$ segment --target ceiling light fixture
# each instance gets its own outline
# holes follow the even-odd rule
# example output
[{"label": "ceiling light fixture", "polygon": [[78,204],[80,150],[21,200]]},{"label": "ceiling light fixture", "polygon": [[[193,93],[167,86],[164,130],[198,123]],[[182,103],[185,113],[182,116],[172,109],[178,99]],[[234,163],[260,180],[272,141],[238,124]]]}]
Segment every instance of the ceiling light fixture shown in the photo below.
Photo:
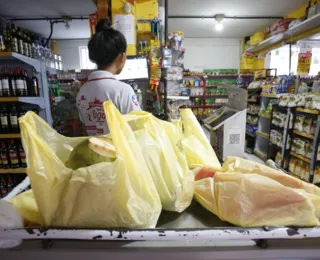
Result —
[{"label": "ceiling light fixture", "polygon": [[69,30],[70,28],[69,21],[65,21],[65,26],[66,30]]},{"label": "ceiling light fixture", "polygon": [[222,31],[224,27],[222,23],[222,21],[224,18],[224,14],[219,14],[215,16],[215,30],[218,31]]}]

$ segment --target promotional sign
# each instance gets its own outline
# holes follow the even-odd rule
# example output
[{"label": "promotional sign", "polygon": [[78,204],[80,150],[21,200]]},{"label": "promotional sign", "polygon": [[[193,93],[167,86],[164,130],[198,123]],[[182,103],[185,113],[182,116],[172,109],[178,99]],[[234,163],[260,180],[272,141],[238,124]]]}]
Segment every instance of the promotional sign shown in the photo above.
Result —
[{"label": "promotional sign", "polygon": [[89,23],[90,27],[91,37],[96,33],[95,29],[97,24],[98,18],[98,17],[97,13],[92,13],[94,14],[90,14],[89,17]]},{"label": "promotional sign", "polygon": [[312,58],[312,54],[311,49],[301,48],[300,52],[298,56],[298,63],[297,74],[300,75],[308,75],[310,70]]}]

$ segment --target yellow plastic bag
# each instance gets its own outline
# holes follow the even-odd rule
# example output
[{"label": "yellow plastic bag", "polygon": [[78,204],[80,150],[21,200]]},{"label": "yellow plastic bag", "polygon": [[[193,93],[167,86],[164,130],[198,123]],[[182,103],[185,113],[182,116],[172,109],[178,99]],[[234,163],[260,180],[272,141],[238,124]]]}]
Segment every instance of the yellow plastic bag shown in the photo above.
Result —
[{"label": "yellow plastic bag", "polygon": [[181,109],[180,112],[182,119],[184,129],[184,133],[185,137],[182,142],[182,146],[186,155],[189,167],[193,169],[194,168],[201,166],[209,168],[216,170],[220,170],[221,166],[217,157],[212,147],[199,123],[193,113],[190,109]]},{"label": "yellow plastic bag", "polygon": [[24,226],[42,226],[44,225],[43,220],[39,213],[35,198],[32,190],[28,190],[28,191],[22,193],[11,199],[10,202],[17,208],[21,215],[24,221]]},{"label": "yellow plastic bag", "polygon": [[315,214],[315,208],[309,197],[300,192],[285,186],[276,181],[264,176],[256,174],[228,173],[215,173],[214,178],[208,178],[197,181],[195,191],[195,197],[200,204],[223,220],[239,226],[248,227],[271,226],[315,226],[320,224],[318,219]]},{"label": "yellow plastic bag", "polygon": [[116,148],[117,158],[114,162],[101,163],[79,169],[74,171],[65,167],[64,163],[68,158],[73,148],[88,137],[80,138],[69,138],[59,135],[40,118],[30,111],[19,120],[21,128],[23,145],[26,151],[28,168],[27,172],[29,176],[39,211],[45,225],[50,226],[89,228],[123,227],[132,228],[150,228],[155,227],[161,211],[161,203],[157,191],[134,134],[128,124],[110,100],[104,103],[104,107],[112,139]]},{"label": "yellow plastic bag", "polygon": [[153,116],[149,113],[141,111],[137,111],[130,114],[127,119],[135,134],[142,151],[145,159],[157,188],[161,200],[162,206],[164,210],[181,212],[187,208],[191,203],[194,191],[194,174],[189,168],[184,154],[179,148],[179,142],[183,136],[179,136],[179,135],[175,125],[158,119]]}]

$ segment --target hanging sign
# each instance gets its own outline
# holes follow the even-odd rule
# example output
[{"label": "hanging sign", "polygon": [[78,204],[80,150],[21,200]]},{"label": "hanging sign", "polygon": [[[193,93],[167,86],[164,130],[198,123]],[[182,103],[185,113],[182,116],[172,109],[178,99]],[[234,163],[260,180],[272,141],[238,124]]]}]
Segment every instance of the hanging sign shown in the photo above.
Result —
[{"label": "hanging sign", "polygon": [[298,63],[297,74],[300,75],[308,75],[310,70],[312,58],[312,53],[310,49],[303,48],[302,50],[302,47],[298,56]]},{"label": "hanging sign", "polygon": [[91,37],[96,33],[95,28],[97,24],[98,18],[98,17],[97,13],[92,13],[94,14],[90,14],[89,17],[89,21],[90,29]]}]

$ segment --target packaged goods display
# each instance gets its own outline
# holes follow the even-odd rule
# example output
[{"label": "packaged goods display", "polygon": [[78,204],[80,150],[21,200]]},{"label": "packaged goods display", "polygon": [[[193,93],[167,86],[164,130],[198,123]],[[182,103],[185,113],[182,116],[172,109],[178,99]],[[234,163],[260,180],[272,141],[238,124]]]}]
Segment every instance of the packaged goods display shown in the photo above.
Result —
[{"label": "packaged goods display", "polygon": [[9,139],[9,141],[5,139],[1,140],[0,159],[0,168],[5,169],[7,169],[12,168],[10,169],[19,168],[25,168],[27,167],[26,160],[26,154],[23,147],[20,139]]},{"label": "packaged goods display", "polygon": [[248,114],[253,115],[258,115],[260,108],[260,106],[255,104],[248,104],[247,111]]},{"label": "packaged goods display", "polygon": [[19,133],[20,129],[19,125],[18,118],[26,114],[27,112],[25,106],[26,105],[15,103],[2,103],[0,106],[0,132],[4,134],[13,133]]}]

